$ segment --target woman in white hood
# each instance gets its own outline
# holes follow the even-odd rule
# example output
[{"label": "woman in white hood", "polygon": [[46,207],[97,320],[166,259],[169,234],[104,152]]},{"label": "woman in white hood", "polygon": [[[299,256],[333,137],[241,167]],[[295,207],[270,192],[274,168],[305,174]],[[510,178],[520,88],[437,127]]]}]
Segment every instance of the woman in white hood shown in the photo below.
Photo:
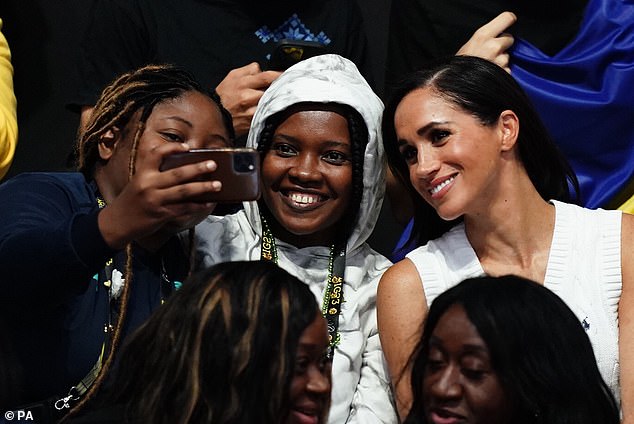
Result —
[{"label": "woman in white hood", "polygon": [[[228,216],[211,216],[196,227],[198,251],[204,266],[226,261],[245,260],[270,260],[308,284],[322,306],[331,337],[332,379],[332,399],[328,422],[380,423],[397,422],[392,404],[388,378],[377,332],[375,304],[378,278],[391,263],[365,243],[374,228],[383,198],[385,165],[380,130],[383,105],[351,61],[336,55],[323,55],[303,61],[285,71],[265,92],[254,115],[246,146],[258,148],[262,155],[262,198],[257,202],[246,202],[242,211]],[[321,422],[311,408],[311,399],[298,399],[292,408],[309,422]],[[300,357],[295,373],[304,372]]]}]

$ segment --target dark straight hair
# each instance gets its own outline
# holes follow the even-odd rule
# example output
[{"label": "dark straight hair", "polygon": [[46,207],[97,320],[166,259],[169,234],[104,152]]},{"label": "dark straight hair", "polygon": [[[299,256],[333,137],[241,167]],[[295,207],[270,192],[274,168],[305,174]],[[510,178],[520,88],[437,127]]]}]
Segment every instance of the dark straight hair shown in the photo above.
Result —
[{"label": "dark straight hair", "polygon": [[414,226],[410,240],[420,245],[439,237],[461,220],[445,221],[440,218],[432,207],[424,201],[411,184],[407,164],[399,152],[394,123],[396,109],[406,95],[419,88],[430,88],[439,96],[472,115],[484,125],[494,125],[504,110],[512,110],[517,116],[521,125],[517,142],[519,157],[532,183],[543,199],[547,201],[552,199],[567,202],[579,202],[579,183],[573,170],[552,139],[530,100],[514,78],[500,67],[487,60],[469,56],[453,56],[430,63],[422,69],[406,76],[396,88],[385,109],[383,123],[383,137],[386,154],[390,168],[395,175],[407,188],[413,200],[415,209]]},{"label": "dark straight hair", "polygon": [[512,404],[514,415],[513,423],[574,424],[616,424],[620,422],[618,406],[610,390],[600,375],[590,341],[577,317],[558,296],[541,285],[520,277],[508,275],[500,277],[484,277],[469,279],[444,292],[433,301],[423,327],[421,339],[410,360],[413,404],[405,423],[426,423],[423,399],[423,388],[431,335],[442,316],[454,305],[462,306],[489,350],[493,368]]}]

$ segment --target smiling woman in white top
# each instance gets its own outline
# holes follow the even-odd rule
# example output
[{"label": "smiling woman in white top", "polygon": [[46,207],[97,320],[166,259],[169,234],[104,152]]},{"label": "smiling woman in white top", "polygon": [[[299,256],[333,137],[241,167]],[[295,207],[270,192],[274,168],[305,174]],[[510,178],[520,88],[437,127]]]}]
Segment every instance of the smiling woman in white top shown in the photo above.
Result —
[{"label": "smiling woman in white top", "polygon": [[384,124],[385,146],[391,169],[410,188],[417,210],[413,236],[420,247],[387,271],[381,279],[378,295],[378,318],[382,344],[397,391],[397,402],[401,415],[405,415],[410,406],[411,395],[406,377],[399,380],[429,305],[437,295],[466,278],[475,276],[515,274],[541,283],[561,297],[573,311],[588,333],[603,377],[621,403],[625,424],[634,418],[634,251],[634,218],[619,211],[589,210],[570,204],[569,184],[576,188],[578,184],[572,171],[551,140],[529,100],[512,77],[497,66],[479,58],[459,56],[434,63],[409,77],[397,91],[386,109]]}]

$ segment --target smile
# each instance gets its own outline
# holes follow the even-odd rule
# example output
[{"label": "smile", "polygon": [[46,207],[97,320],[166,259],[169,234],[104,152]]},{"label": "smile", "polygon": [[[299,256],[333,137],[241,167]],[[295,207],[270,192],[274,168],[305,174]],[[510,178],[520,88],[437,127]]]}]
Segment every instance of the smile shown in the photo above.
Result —
[{"label": "smile", "polygon": [[294,208],[303,210],[312,209],[321,205],[328,197],[319,194],[293,191],[282,191],[281,194],[286,198],[289,205]]},{"label": "smile", "polygon": [[436,185],[429,189],[429,193],[433,195],[437,193],[445,187],[455,180],[455,176],[453,176]]},{"label": "smile", "polygon": [[312,204],[317,202],[320,200],[320,196],[316,195],[308,194],[294,193],[290,193],[289,196],[291,200],[297,203],[304,204]]}]

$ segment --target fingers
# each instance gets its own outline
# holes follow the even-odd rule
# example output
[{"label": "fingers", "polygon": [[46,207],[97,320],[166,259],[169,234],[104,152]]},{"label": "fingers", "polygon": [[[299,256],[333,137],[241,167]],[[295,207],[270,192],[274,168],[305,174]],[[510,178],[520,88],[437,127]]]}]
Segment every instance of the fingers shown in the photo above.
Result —
[{"label": "fingers", "polygon": [[[203,205],[212,203],[214,195],[222,190],[222,182],[210,178],[206,180],[194,181],[170,187],[163,190],[163,194],[164,204],[171,207],[177,205],[185,208],[188,212],[193,205]],[[193,211],[199,210],[195,206]]]},{"label": "fingers", "polygon": [[501,13],[496,17],[478,29],[474,34],[487,38],[494,38],[498,36],[509,28],[513,24],[517,21],[517,17],[514,13],[507,11]]},{"label": "fingers", "polygon": [[164,158],[173,154],[190,150],[190,147],[184,143],[179,143],[165,142],[157,139],[155,140],[145,140],[145,142],[139,144],[139,149],[136,154],[135,165],[135,175],[144,174],[148,172],[158,172],[161,164]]},{"label": "fingers", "polygon": [[216,91],[220,97],[224,107],[231,113],[233,119],[234,127],[237,137],[248,133],[255,108],[264,92],[270,85],[282,73],[277,71],[266,71],[262,72],[258,64],[254,62],[239,68],[231,70],[220,84],[216,87]]},{"label": "fingers", "polygon": [[250,88],[264,89],[268,88],[274,80],[280,76],[282,72],[276,71],[264,71],[250,77],[253,80],[249,81],[251,83]]},{"label": "fingers", "polygon": [[[511,73],[510,66],[510,56],[507,50],[513,45],[514,41],[513,36],[507,33],[501,33],[496,39],[498,43],[497,46],[492,47],[493,51],[490,56],[492,57],[491,61],[503,68],[506,72]],[[497,50],[497,53],[494,51]]]},{"label": "fingers", "polygon": [[225,78],[221,81],[216,90],[220,96],[225,95],[231,95],[233,91],[247,89],[265,89],[282,73],[277,71],[261,71],[257,61],[243,67],[234,69],[229,72]]},{"label": "fingers", "polygon": [[507,50],[514,44],[514,39],[512,35],[504,31],[508,29],[518,18],[511,12],[503,12],[492,20],[475,31],[472,37],[462,46],[456,55],[468,55],[480,57],[489,60],[503,68],[510,73],[510,68],[509,66],[510,58]]},{"label": "fingers", "polygon": [[189,151],[189,147],[185,144],[177,143],[161,143],[149,147],[147,152],[139,152],[139,156],[143,153],[145,160],[140,163],[130,182],[140,190],[154,190],[160,193],[162,204],[188,200],[187,189],[183,192],[186,196],[178,197],[167,197],[163,197],[163,190],[179,187],[197,181],[204,181],[209,183],[207,188],[202,188],[193,191],[192,197],[206,191],[218,191],[221,187],[220,181],[213,181],[213,174],[217,167],[216,161],[208,160],[180,166],[170,169],[159,171],[161,164],[170,155]]},{"label": "fingers", "polygon": [[257,103],[263,92],[281,73],[276,71],[267,71],[261,72],[258,64],[254,62],[241,68],[234,69],[226,76],[216,89],[226,108],[233,112],[232,109],[245,109]]},{"label": "fingers", "polygon": [[227,75],[225,79],[229,78],[230,79],[240,78],[249,75],[253,75],[261,72],[260,66],[257,62],[253,62],[244,66],[237,68],[231,70]]}]

